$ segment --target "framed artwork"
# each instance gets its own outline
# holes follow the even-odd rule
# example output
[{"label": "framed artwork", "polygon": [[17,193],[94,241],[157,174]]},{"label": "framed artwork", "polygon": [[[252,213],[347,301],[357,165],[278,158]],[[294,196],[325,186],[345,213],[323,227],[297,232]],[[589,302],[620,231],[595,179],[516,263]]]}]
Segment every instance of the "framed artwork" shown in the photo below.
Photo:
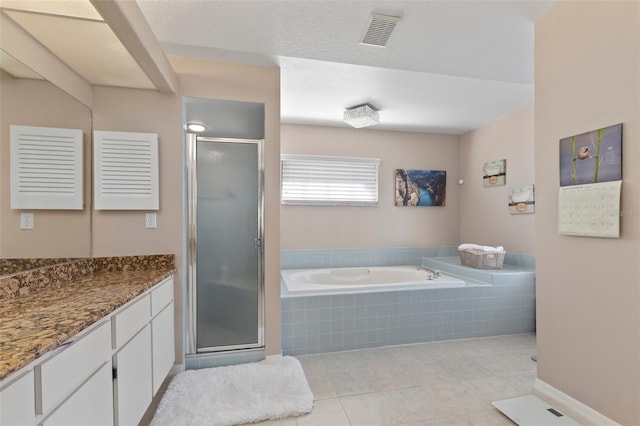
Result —
[{"label": "framed artwork", "polygon": [[622,123],[576,135],[561,139],[559,144],[560,186],[580,185],[622,180]]},{"label": "framed artwork", "polygon": [[534,184],[525,185],[510,187],[508,190],[508,202],[509,212],[512,214],[518,214],[535,213],[535,203]]},{"label": "framed artwork", "polygon": [[395,169],[395,206],[444,206],[446,193],[446,171],[420,170]]},{"label": "framed artwork", "polygon": [[506,184],[506,158],[501,160],[497,160],[485,163],[483,167],[483,184],[485,187],[496,186],[501,186]]}]

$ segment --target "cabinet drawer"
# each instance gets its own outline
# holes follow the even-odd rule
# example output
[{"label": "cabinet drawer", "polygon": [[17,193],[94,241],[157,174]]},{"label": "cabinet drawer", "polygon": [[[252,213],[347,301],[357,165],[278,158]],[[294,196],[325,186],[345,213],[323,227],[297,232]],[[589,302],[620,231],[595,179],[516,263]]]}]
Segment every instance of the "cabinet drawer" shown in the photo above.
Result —
[{"label": "cabinet drawer", "polygon": [[0,425],[26,425],[35,423],[35,403],[34,374],[31,370],[1,390],[0,391]]},{"label": "cabinet drawer", "polygon": [[111,330],[109,322],[105,321],[87,334],[65,348],[53,357],[35,367],[36,399],[36,413],[45,414],[85,380],[101,365],[110,358],[111,348]]},{"label": "cabinet drawer", "polygon": [[118,349],[137,333],[149,322],[151,309],[150,304],[150,298],[149,293],[145,295],[128,306],[123,310],[112,317],[112,324],[114,348]]},{"label": "cabinet drawer", "polygon": [[173,289],[174,285],[173,278],[169,278],[164,282],[158,285],[152,289],[151,294],[152,317],[155,317],[166,306],[173,300]]}]

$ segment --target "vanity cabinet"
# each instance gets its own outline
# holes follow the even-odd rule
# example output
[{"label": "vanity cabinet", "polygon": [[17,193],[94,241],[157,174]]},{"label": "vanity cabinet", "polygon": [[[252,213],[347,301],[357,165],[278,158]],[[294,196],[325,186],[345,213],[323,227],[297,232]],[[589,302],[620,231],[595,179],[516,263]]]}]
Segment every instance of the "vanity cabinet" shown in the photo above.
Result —
[{"label": "vanity cabinet", "polygon": [[153,394],[155,395],[158,391],[165,378],[166,378],[175,362],[174,325],[173,282],[168,281],[154,288],[151,294],[152,318],[151,326],[152,342],[152,370]]},{"label": "vanity cabinet", "polygon": [[114,393],[116,420],[116,425],[137,425],[152,400],[153,394],[152,382],[151,347],[151,334],[150,325],[146,324],[143,329],[120,350],[114,355],[114,366],[117,372],[114,382]]},{"label": "vanity cabinet", "polygon": [[110,360],[105,363],[46,419],[42,424],[45,426],[58,426],[81,425],[104,426],[113,425],[114,418],[113,407],[112,376],[112,365]]},{"label": "vanity cabinet", "polygon": [[158,284],[145,296],[121,311],[112,318],[115,354],[113,360],[115,372],[114,387],[115,425],[137,425],[175,362],[174,340],[173,279]]},{"label": "vanity cabinet", "polygon": [[34,374],[32,369],[20,375],[0,389],[0,425],[25,425],[34,424],[36,419],[35,410],[35,395]]},{"label": "vanity cabinet", "polygon": [[111,329],[109,321],[101,321],[81,337],[71,341],[66,347],[60,348],[53,356],[38,364],[34,368],[36,388],[36,414],[44,415],[48,414],[103,365],[110,360],[111,340]]},{"label": "vanity cabinet", "polygon": [[42,425],[46,426],[65,425],[137,425],[172,367],[175,359],[174,351],[173,322],[173,278],[169,277],[160,283],[83,331],[66,342],[0,383],[0,426]]}]

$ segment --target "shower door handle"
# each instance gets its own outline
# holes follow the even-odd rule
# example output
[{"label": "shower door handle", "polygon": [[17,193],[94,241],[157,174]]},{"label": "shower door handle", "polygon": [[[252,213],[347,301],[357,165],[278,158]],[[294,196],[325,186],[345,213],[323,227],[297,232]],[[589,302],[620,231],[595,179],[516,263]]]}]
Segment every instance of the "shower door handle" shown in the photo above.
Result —
[{"label": "shower door handle", "polygon": [[254,238],[254,247],[257,248],[261,248],[262,246],[262,240],[260,238],[256,238],[255,240]]}]

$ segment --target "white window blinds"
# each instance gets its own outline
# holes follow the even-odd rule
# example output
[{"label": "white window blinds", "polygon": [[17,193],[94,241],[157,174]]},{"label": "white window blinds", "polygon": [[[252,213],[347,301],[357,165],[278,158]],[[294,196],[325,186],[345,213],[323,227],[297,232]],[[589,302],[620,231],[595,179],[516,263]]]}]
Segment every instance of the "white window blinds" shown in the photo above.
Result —
[{"label": "white window blinds", "polygon": [[284,154],[281,158],[282,164],[282,183],[281,194],[282,204],[317,205],[348,205],[371,206],[378,205],[378,169],[381,159],[371,158],[362,158]]}]

